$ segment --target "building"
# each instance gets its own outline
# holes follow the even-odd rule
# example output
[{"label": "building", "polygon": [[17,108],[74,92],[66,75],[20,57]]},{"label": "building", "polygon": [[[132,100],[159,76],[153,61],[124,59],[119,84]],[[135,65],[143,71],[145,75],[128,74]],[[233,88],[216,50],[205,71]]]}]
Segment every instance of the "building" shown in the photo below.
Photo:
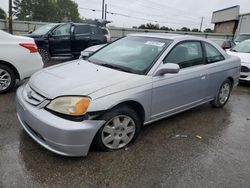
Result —
[{"label": "building", "polygon": [[214,23],[214,32],[217,33],[226,33],[233,34],[236,36],[240,33],[250,33],[250,13],[244,14],[240,14],[240,6],[236,5],[238,6],[235,6],[231,7],[216,11],[213,12],[212,19],[212,23]]}]

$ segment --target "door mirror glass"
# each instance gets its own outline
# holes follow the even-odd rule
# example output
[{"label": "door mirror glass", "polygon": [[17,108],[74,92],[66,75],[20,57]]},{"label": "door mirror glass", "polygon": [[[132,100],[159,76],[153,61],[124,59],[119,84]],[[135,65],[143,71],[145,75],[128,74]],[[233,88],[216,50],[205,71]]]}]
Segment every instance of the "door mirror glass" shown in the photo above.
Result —
[{"label": "door mirror glass", "polygon": [[179,65],[174,63],[164,63],[166,64],[161,64],[161,65],[155,73],[154,76],[160,76],[164,75],[168,73],[173,74],[178,73],[180,69]]}]

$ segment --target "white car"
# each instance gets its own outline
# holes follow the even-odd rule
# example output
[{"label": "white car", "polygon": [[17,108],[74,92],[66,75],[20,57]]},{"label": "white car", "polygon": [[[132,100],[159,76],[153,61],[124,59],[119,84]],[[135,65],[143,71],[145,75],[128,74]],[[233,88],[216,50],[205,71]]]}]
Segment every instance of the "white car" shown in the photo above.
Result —
[{"label": "white car", "polygon": [[0,30],[0,94],[7,92],[15,86],[16,80],[22,80],[29,77],[34,73],[39,70],[43,68],[43,64],[42,59],[38,52],[38,49],[33,39],[28,37],[18,36],[12,35]]},{"label": "white car", "polygon": [[231,49],[226,52],[230,55],[238,56],[241,60],[241,70],[240,79],[241,81],[245,81],[250,82],[250,39],[248,40],[246,40],[238,44]]}]

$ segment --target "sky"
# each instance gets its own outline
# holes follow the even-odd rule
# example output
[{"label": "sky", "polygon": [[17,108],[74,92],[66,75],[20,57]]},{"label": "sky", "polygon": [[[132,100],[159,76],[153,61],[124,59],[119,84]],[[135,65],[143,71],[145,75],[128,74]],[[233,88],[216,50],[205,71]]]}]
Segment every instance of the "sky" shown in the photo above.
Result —
[{"label": "sky", "polygon": [[[104,0],[108,7],[108,11],[117,14],[107,14],[107,19],[113,22],[109,25],[120,27],[128,27],[137,26],[148,23],[158,24],[162,26],[170,27],[176,29],[186,26],[185,27],[192,28],[200,28],[201,18],[204,17],[203,25],[202,29],[209,28],[213,28],[213,25],[211,23],[212,12],[218,10],[232,6],[240,5],[240,13],[246,13],[250,12],[250,0],[160,0],[162,1],[156,0]],[[85,18],[100,19],[102,15],[101,11],[102,7],[102,0],[73,0],[78,4],[80,16]],[[7,11],[8,7],[8,0],[0,0],[0,7]]]}]

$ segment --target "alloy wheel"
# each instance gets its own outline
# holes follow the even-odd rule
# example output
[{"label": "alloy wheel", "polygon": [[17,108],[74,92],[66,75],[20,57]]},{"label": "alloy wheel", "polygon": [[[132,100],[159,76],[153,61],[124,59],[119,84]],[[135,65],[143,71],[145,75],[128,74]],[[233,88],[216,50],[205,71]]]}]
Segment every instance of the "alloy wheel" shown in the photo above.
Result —
[{"label": "alloy wheel", "polygon": [[104,125],[102,132],[102,136],[101,138],[103,143],[107,148],[112,149],[119,149],[127,145],[133,138],[135,134],[136,128],[134,120],[128,116],[124,115],[118,115],[113,118]]},{"label": "alloy wheel", "polygon": [[219,96],[219,100],[221,104],[224,104],[227,100],[230,94],[230,84],[226,82],[227,83],[224,83],[220,90]]},{"label": "alloy wheel", "polygon": [[0,68],[0,91],[6,90],[10,85],[11,83],[11,77],[10,73],[5,70]]}]

